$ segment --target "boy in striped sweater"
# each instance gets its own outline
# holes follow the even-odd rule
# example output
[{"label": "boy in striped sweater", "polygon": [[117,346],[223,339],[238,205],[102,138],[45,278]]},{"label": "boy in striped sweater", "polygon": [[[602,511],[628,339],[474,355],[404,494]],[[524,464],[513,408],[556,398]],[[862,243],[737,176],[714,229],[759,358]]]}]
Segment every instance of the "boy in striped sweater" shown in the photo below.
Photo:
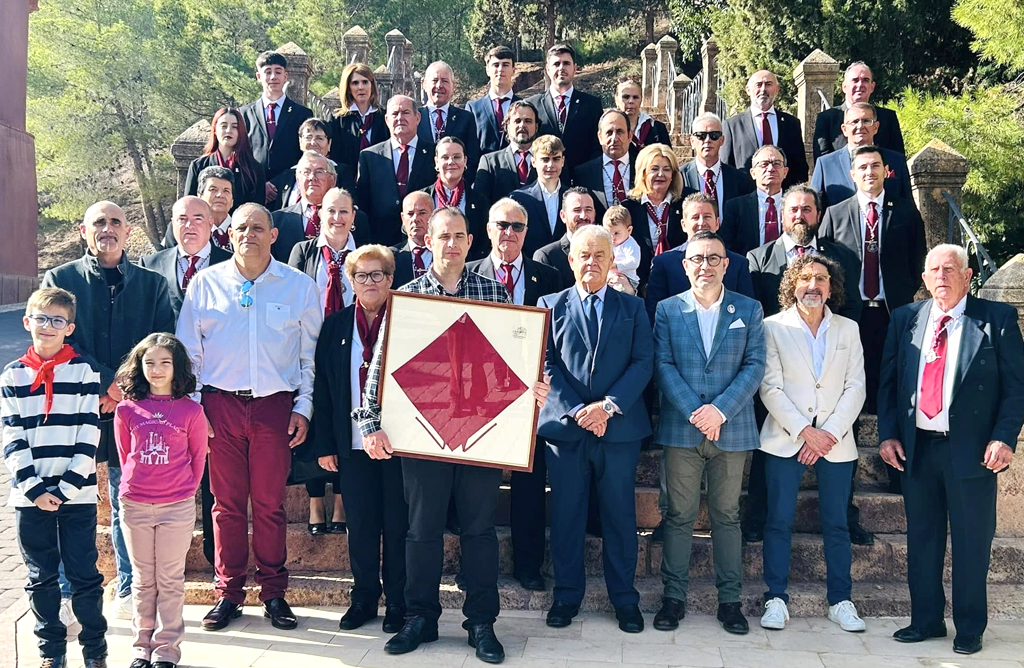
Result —
[{"label": "boy in striped sweater", "polygon": [[13,477],[8,505],[15,507],[17,538],[29,574],[26,589],[36,621],[35,630],[44,668],[66,668],[66,628],[59,618],[61,600],[57,571],[61,563],[73,589],[72,607],[82,627],[79,638],[87,668],[106,668],[106,622],[102,614],[102,577],[96,568],[96,450],[100,434],[98,426],[100,376],[87,358],[79,356],[63,340],[74,331],[75,296],[60,288],[42,288],[30,296],[23,321],[34,342],[25,355],[8,365],[0,376],[0,412],[4,460]]}]

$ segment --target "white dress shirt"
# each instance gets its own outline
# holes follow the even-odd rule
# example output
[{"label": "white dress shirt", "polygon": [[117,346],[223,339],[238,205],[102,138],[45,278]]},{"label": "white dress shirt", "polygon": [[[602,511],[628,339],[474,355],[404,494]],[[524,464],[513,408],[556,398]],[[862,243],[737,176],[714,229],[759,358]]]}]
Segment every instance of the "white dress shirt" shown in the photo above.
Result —
[{"label": "white dress shirt", "polygon": [[[602,154],[603,162],[603,182],[606,201],[609,207],[615,203],[613,195],[613,181],[615,169],[613,165],[613,159],[606,154]],[[629,158],[628,153],[617,160],[619,172],[622,178],[623,192],[627,194],[631,188],[631,183],[629,165]]]},{"label": "white dress shirt", "polygon": [[554,234],[555,229],[560,219],[559,216],[561,205],[559,192],[560,188],[557,187],[553,192],[548,192],[542,184],[538,183],[543,198],[551,233]]},{"label": "white dress shirt", "polygon": [[[657,248],[660,238],[660,231],[657,223],[650,215],[645,206],[644,209],[645,213],[645,217],[649,226],[650,237],[653,247]],[[660,205],[655,206],[650,201],[646,194],[641,196],[641,204],[647,204],[651,203],[660,219],[666,208],[670,206],[671,202],[671,195],[667,195]],[[634,221],[634,225],[637,223]]]},{"label": "white dress shirt", "polygon": [[780,235],[782,234],[782,193],[781,191],[772,195],[769,195],[761,189],[756,189],[758,201],[759,231],[759,244],[764,246],[765,240],[766,223],[765,219],[768,209],[768,199],[771,198],[775,205]]},{"label": "white dress shirt", "polygon": [[706,357],[710,357],[710,353],[712,348],[718,323],[720,318],[721,306],[724,299],[725,290],[723,286],[720,290],[720,294],[717,300],[710,307],[706,308],[702,306],[694,295],[694,300],[695,310],[702,342]]},{"label": "white dress shirt", "polygon": [[282,108],[286,99],[286,95],[283,95],[276,100],[271,100],[264,95],[261,98],[263,109],[264,119],[267,120],[267,110],[272,102],[276,104],[274,111],[274,124],[277,125],[280,119],[280,115],[282,112]]},{"label": "white dress shirt", "polygon": [[[413,163],[416,153],[416,148],[418,137],[414,135],[407,145],[406,153],[408,154],[408,161],[409,173],[411,176]],[[399,148],[400,144],[396,138],[391,137],[390,141],[392,150],[393,163],[396,176],[398,169],[400,157],[401,154]]]},{"label": "white dress shirt", "polygon": [[[963,328],[963,317],[966,306],[966,296],[945,314],[933,300],[922,342],[917,377],[917,394],[915,402],[915,422],[918,429],[930,431],[949,431],[949,410],[958,361]],[[947,340],[946,345],[946,361],[943,374],[943,389],[942,410],[933,418],[929,419],[920,408],[922,380],[926,364],[926,353],[932,349],[936,326],[943,315],[949,315],[952,319],[946,323]]]},{"label": "white dress shirt", "polygon": [[713,178],[718,204],[719,219],[724,211],[724,187],[721,180],[722,175],[721,160],[717,161],[714,165],[710,166],[705,165],[697,156],[694,161],[698,179],[698,191],[704,193],[704,178],[706,171],[710,169],[713,174]]},{"label": "white dress shirt", "polygon": [[522,149],[519,145],[514,142],[510,142],[510,149],[513,153],[513,159],[518,169],[518,157],[517,152],[521,150],[526,150],[526,159],[528,170],[532,167],[532,148],[526,149]]},{"label": "white dress shirt", "polygon": [[[228,230],[231,226],[232,220],[230,213],[228,213],[223,221],[219,224],[212,224],[212,232],[219,232],[227,235]],[[223,249],[230,252],[233,250],[229,240]],[[213,243],[212,236],[211,234],[211,243]]]},{"label": "white dress shirt", "polygon": [[779,142],[778,121],[777,113],[773,106],[765,112],[751,105],[750,110],[753,119],[755,130],[759,145],[763,145],[764,141],[762,129],[762,114],[767,113],[772,136],[772,143],[777,146]]},{"label": "white dress shirt", "polygon": [[446,129],[447,122],[449,115],[450,102],[438,107],[427,104],[429,124],[435,145],[439,138],[437,135],[436,125],[436,111],[440,109],[442,120],[442,127]]},{"label": "white dress shirt", "polygon": [[798,313],[797,315],[804,333],[807,344],[811,353],[813,368],[816,379],[821,377],[822,370],[826,349],[826,337],[832,316],[829,306],[825,306],[823,319],[819,325],[816,335],[811,332],[809,327],[802,317]]},{"label": "white dress shirt", "polygon": [[[793,238],[787,233],[782,233],[781,236],[786,253],[787,266],[791,266],[800,256],[796,249],[797,244]],[[805,254],[812,255],[818,255],[816,235],[805,247]]]},{"label": "white dress shirt", "polygon": [[862,300],[868,301],[864,286],[864,270],[863,261],[864,251],[863,244],[867,238],[867,214],[870,202],[874,202],[876,206],[877,217],[877,234],[879,265],[879,292],[875,300],[884,301],[885,297],[884,283],[881,270],[882,238],[882,224],[884,200],[884,188],[877,197],[872,198],[862,191],[858,191],[856,196],[858,200],[860,209],[860,230],[862,246],[858,250],[858,254],[861,258],[862,264],[859,287]]},{"label": "white dress shirt", "polygon": [[[327,288],[329,275],[327,264],[323,261],[322,248],[329,245],[322,229],[315,245],[318,250],[316,275],[315,279],[320,295],[320,302],[322,306],[326,306]],[[343,304],[346,308],[352,303],[354,296],[354,290],[342,265],[340,271],[343,288]],[[332,248],[335,252],[352,251],[356,249],[353,236],[350,232],[343,249],[338,250]]]},{"label": "white dress shirt", "polygon": [[[181,287],[185,272],[188,268],[190,263],[189,256],[182,247],[179,243],[178,248],[176,267],[176,274],[179,287]],[[195,254],[199,259],[196,264],[196,272],[209,266],[212,242],[208,241],[206,245]]]},{"label": "white dress shirt", "polygon": [[502,100],[501,105],[502,115],[503,119],[506,116],[514,94],[511,88],[507,93],[500,95],[492,89],[488,93],[489,102],[493,112],[493,101],[500,98]]},{"label": "white dress shirt", "polygon": [[570,88],[563,93],[560,93],[554,85],[549,88],[549,94],[551,95],[557,121],[559,105],[559,96],[564,95],[565,99],[564,101],[567,112],[567,120],[568,118],[568,109],[572,101],[572,97],[574,92],[574,86],[570,86]]},{"label": "white dress shirt", "polygon": [[[368,107],[366,114],[360,113],[357,105],[351,105],[350,110],[359,113],[361,125],[365,123],[366,116],[372,113],[375,113],[379,110],[373,106]],[[372,126],[366,131],[365,135],[368,141],[372,145]]]},{"label": "white dress shirt", "polygon": [[[360,407],[362,398],[359,369],[363,363],[363,352],[364,348],[358,332],[358,321],[354,315],[351,334],[352,340],[350,355],[350,410],[346,412],[351,417],[353,411]],[[349,417],[352,433],[352,450],[363,450],[362,437],[357,421]]]},{"label": "white dress shirt", "polygon": [[314,370],[314,351],[323,318],[323,311],[315,281],[300,271],[272,259],[266,271],[254,280],[249,295],[254,302],[248,309],[240,305],[241,289],[246,280],[239,272],[234,261],[222,262],[196,275],[186,292],[175,333],[189,352],[198,381],[197,391],[203,384],[230,391],[251,390],[256,397],[264,397],[280,392],[295,392],[292,411],[309,418],[312,413],[312,394]]},{"label": "white dress shirt", "polygon": [[[513,287],[512,300],[515,305],[523,305],[525,301],[525,281],[523,278],[523,256],[521,252],[512,262],[512,273]],[[496,254],[492,251],[490,257],[494,270],[494,280],[504,285],[503,276],[503,271],[501,266],[504,261]]]}]

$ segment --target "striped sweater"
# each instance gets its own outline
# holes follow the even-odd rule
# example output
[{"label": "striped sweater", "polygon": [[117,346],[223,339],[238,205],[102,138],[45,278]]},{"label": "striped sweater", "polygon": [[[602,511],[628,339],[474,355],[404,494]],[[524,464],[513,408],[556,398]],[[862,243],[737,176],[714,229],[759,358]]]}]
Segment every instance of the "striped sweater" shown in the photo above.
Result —
[{"label": "striped sweater", "polygon": [[44,421],[45,390],[42,384],[34,391],[29,390],[37,372],[19,361],[10,362],[0,376],[0,414],[4,461],[12,476],[11,492],[7,505],[17,507],[34,506],[34,500],[47,491],[67,504],[95,504],[97,500],[96,473],[96,451],[100,435],[98,414],[99,410],[100,376],[87,357],[79,356],[54,368],[53,403],[48,418]]}]

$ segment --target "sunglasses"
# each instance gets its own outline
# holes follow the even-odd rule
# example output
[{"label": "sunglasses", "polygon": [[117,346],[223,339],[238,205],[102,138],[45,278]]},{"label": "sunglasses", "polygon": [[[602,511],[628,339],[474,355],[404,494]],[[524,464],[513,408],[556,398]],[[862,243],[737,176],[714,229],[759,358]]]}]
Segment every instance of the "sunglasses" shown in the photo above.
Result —
[{"label": "sunglasses", "polygon": [[49,316],[41,314],[26,315],[27,319],[38,327],[42,327],[45,325],[55,330],[62,330],[66,328],[69,323],[67,319],[61,316]]},{"label": "sunglasses", "polygon": [[254,301],[249,293],[254,286],[254,282],[246,280],[241,286],[239,296],[239,304],[244,309],[250,308],[253,305]]},{"label": "sunglasses", "polygon": [[504,231],[510,228],[516,233],[524,232],[528,224],[520,222],[494,221],[492,223]]},{"label": "sunglasses", "polygon": [[700,141],[705,141],[707,138],[713,141],[717,141],[723,137],[723,131],[699,131],[697,132],[693,132],[692,136],[696,138]]}]

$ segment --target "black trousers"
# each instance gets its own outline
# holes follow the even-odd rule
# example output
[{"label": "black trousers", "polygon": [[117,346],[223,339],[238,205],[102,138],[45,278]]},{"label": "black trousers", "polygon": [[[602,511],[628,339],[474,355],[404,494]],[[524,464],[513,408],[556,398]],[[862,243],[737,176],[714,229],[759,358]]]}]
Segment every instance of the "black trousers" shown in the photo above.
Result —
[{"label": "black trousers", "polygon": [[106,632],[107,624],[102,613],[103,578],[96,566],[98,556],[96,545],[97,508],[95,504],[64,504],[51,513],[35,507],[16,508],[15,516],[18,544],[28,571],[28,581],[25,587],[36,622],[34,630],[42,658],[65,656],[67,631],[59,619],[61,598],[58,582],[58,569],[62,563],[73,592],[71,600],[72,608],[82,628],[78,636],[85,660],[104,658],[107,654]]},{"label": "black trousers", "polygon": [[449,500],[454,492],[458,517],[462,527],[460,538],[462,574],[465,581],[466,595],[463,612],[469,623],[493,623],[499,613],[498,578],[498,545],[495,527],[495,516],[502,473],[500,469],[409,458],[402,458],[405,495],[408,506],[409,527],[406,542],[406,580],[405,597],[409,616],[422,616],[435,625],[441,613],[439,591],[444,555],[444,532]]},{"label": "black trousers", "polygon": [[968,478],[959,478],[953,468],[951,448],[955,446],[946,438],[933,438],[918,430],[912,469],[903,475],[903,495],[907,520],[908,581],[911,598],[911,623],[921,628],[931,628],[942,623],[946,600],[942,581],[947,540],[947,518],[952,540],[952,611],[957,634],[980,635],[986,630],[988,616],[986,584],[996,520],[997,476],[992,474]]},{"label": "black trousers", "polygon": [[204,555],[209,564],[213,567],[215,551],[212,512],[214,501],[214,497],[211,491],[209,473],[209,465],[207,460],[201,482],[200,488],[201,492],[201,512],[203,535],[203,549]]},{"label": "black trousers", "polygon": [[[401,459],[373,460],[362,450],[353,450],[347,458],[339,458],[338,463],[342,498],[346,513],[349,555],[354,582],[351,592],[352,603],[359,603],[376,610],[382,591],[387,604],[405,608],[406,568],[406,545],[408,526],[408,507],[405,500]],[[383,560],[381,549],[383,535]]]},{"label": "black trousers", "polygon": [[[865,381],[867,395],[863,411],[877,416],[877,398],[882,354],[890,320],[889,310],[885,307],[868,307],[866,302],[860,320],[860,336],[864,351]],[[901,473],[893,467],[886,465],[891,491],[898,493],[900,489],[901,479]]]},{"label": "black trousers", "polygon": [[546,532],[546,493],[547,471],[545,459],[546,444],[542,438],[536,437],[534,449],[533,471],[529,473],[521,472],[511,472],[510,519],[513,553],[513,571],[515,575],[538,573],[543,564]]}]

